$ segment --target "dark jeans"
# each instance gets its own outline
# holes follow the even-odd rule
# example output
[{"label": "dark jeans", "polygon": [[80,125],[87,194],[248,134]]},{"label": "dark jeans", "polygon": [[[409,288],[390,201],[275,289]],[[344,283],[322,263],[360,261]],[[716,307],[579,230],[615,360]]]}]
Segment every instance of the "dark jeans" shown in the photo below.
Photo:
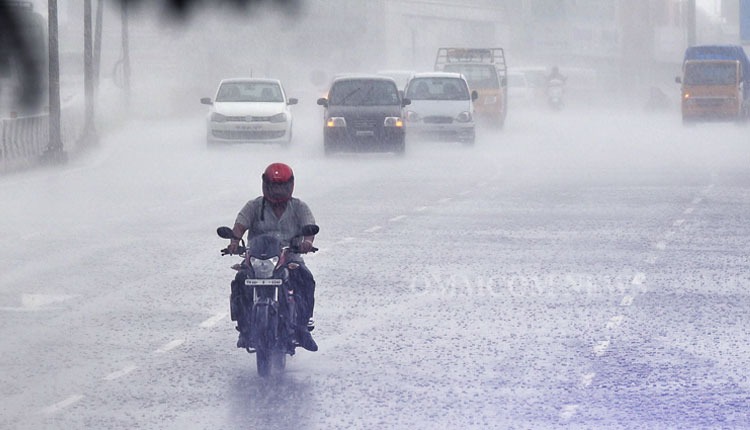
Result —
[{"label": "dark jeans", "polygon": [[[315,286],[316,284],[312,274],[306,266],[302,263],[297,263],[300,265],[295,269],[289,269],[289,281],[294,292],[295,302],[297,305],[297,319],[296,324],[300,327],[305,327],[308,320],[313,316]],[[244,333],[250,325],[250,316],[248,311],[252,308],[252,292],[247,289],[244,284],[247,274],[243,271],[239,271],[231,285],[230,307],[231,311],[231,319],[237,322],[239,330]]]}]

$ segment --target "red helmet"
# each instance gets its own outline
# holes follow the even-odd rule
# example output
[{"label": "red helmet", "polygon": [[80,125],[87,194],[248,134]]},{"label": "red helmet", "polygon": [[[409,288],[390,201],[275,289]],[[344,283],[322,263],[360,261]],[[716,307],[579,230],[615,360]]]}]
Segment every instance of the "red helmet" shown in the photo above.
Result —
[{"label": "red helmet", "polygon": [[294,186],[294,176],[291,167],[283,163],[271,163],[265,170],[262,176],[263,184],[263,194],[265,199],[273,203],[283,203],[287,201],[291,198]]}]

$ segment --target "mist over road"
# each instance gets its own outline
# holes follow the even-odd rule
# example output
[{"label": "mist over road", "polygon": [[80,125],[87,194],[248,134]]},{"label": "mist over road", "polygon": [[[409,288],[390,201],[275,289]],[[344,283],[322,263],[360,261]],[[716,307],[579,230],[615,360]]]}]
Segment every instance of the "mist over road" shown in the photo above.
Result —
[{"label": "mist over road", "polygon": [[[295,108],[295,140],[291,148],[248,144],[207,149],[203,114],[131,122],[117,130],[105,130],[99,147],[67,165],[0,177],[3,221],[0,225],[0,369],[0,427],[17,429],[90,428],[194,429],[287,428],[449,428],[741,428],[750,426],[748,369],[750,264],[746,248],[750,238],[750,151],[745,127],[729,124],[702,124],[684,128],[676,112],[658,114],[573,107],[557,113],[540,110],[511,110],[504,131],[481,129],[475,148],[445,143],[408,144],[404,158],[386,154],[323,154],[319,106],[306,97]],[[301,351],[288,361],[286,373],[263,380],[256,375],[254,357],[234,347],[237,333],[227,315],[232,257],[220,257],[216,226],[230,225],[244,202],[260,194],[262,169],[275,160],[289,163],[296,173],[295,195],[309,203],[322,230],[315,241],[322,251],[305,259],[317,280],[316,331],[319,353]]]}]

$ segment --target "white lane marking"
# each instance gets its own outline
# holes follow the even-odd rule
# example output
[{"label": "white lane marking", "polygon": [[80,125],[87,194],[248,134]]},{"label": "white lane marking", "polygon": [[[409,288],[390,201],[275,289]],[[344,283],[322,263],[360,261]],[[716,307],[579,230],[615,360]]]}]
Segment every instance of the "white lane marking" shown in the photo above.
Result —
[{"label": "white lane marking", "polygon": [[43,412],[46,414],[53,414],[60,411],[65,408],[72,405],[77,402],[83,399],[84,395],[72,395],[64,400],[54,404],[44,409]]},{"label": "white lane marking", "polygon": [[694,208],[690,207],[686,209],[685,208],[684,214],[689,214],[693,212],[694,210]]},{"label": "white lane marking", "polygon": [[483,187],[487,185],[489,183],[485,181],[482,181],[475,184],[479,187]]},{"label": "white lane marking", "polygon": [[353,237],[346,237],[342,239],[337,243],[342,244],[355,241],[357,239]]},{"label": "white lane marking", "polygon": [[665,250],[667,245],[665,241],[659,241],[654,245],[655,247],[656,248],[660,250]]},{"label": "white lane marking", "polygon": [[633,301],[633,297],[628,295],[627,295],[623,297],[621,301],[620,306],[628,306],[632,305]]},{"label": "white lane marking", "polygon": [[176,339],[166,344],[160,348],[155,351],[155,353],[161,354],[169,351],[179,346],[184,343],[184,339]]},{"label": "white lane marking", "polygon": [[451,197],[448,197],[438,200],[438,203],[441,204],[447,203],[451,201],[452,199]]},{"label": "white lane marking", "polygon": [[678,219],[674,221],[673,226],[677,227],[678,226],[682,225],[685,221],[684,219]]},{"label": "white lane marking", "polygon": [[702,197],[697,197],[693,199],[692,203],[693,205],[697,205],[697,204],[701,203],[702,199]]},{"label": "white lane marking", "polygon": [[31,312],[43,310],[50,310],[49,305],[65,301],[77,297],[74,295],[63,295],[41,294],[21,294],[21,306],[17,307],[0,307],[0,310],[26,312]]},{"label": "white lane marking", "polygon": [[423,206],[415,208],[415,211],[420,212],[427,210],[430,207],[426,206]]},{"label": "white lane marking", "polygon": [[585,388],[591,385],[596,374],[596,373],[592,372],[582,375],[579,385],[584,388]]},{"label": "white lane marking", "polygon": [[624,318],[623,315],[613,316],[607,323],[606,326],[607,329],[612,329],[618,327],[622,322]]},{"label": "white lane marking", "polygon": [[102,379],[106,380],[110,380],[109,381],[117,379],[126,375],[138,368],[134,365],[130,365],[118,371],[113,372],[109,374]]},{"label": "white lane marking", "polygon": [[406,215],[399,215],[395,217],[394,217],[388,220],[391,222],[396,222],[401,220],[407,217]]},{"label": "white lane marking", "polygon": [[580,406],[577,404],[567,404],[569,405],[564,405],[560,413],[560,418],[565,421],[569,421],[575,414]]},{"label": "white lane marking", "polygon": [[220,321],[227,316],[227,312],[222,312],[211,317],[200,323],[200,327],[205,327],[205,328],[214,326]]},{"label": "white lane marking", "polygon": [[664,234],[664,238],[667,239],[671,239],[675,234],[675,232],[671,230],[669,231],[668,231]]},{"label": "white lane marking", "polygon": [[647,257],[645,261],[649,264],[655,264],[656,260],[657,260],[657,256],[653,255],[651,255]]},{"label": "white lane marking", "polygon": [[377,225],[363,231],[367,233],[372,233],[377,231],[383,228],[384,227],[380,226]]},{"label": "white lane marking", "polygon": [[471,190],[466,190],[459,193],[460,196],[464,196],[469,194],[473,191]]},{"label": "white lane marking", "polygon": [[596,356],[600,356],[604,355],[608,348],[609,348],[610,342],[609,340],[605,340],[601,341],[598,341],[596,345],[592,348],[594,353]]},{"label": "white lane marking", "polygon": [[646,278],[646,274],[642,272],[637,272],[634,276],[631,282],[632,285],[641,285],[645,279]]},{"label": "white lane marking", "polygon": [[36,239],[42,237],[42,233],[38,232],[34,232],[22,236],[21,239],[23,241]]}]

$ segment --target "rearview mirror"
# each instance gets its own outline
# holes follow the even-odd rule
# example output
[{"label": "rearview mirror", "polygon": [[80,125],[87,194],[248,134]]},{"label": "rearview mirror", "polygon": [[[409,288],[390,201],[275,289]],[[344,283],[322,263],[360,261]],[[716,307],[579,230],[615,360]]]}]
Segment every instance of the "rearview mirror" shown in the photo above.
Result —
[{"label": "rearview mirror", "polygon": [[218,228],[217,229],[217,234],[221,237],[225,239],[239,239],[234,236],[232,229],[226,226],[222,226]]},{"label": "rearview mirror", "polygon": [[318,225],[313,224],[309,224],[302,227],[300,234],[303,236],[313,236],[317,234],[318,234],[319,230],[320,229]]},{"label": "rearview mirror", "polygon": [[296,105],[298,103],[298,99],[296,98],[289,98],[287,104],[290,105]]},{"label": "rearview mirror", "polygon": [[213,104],[210,98],[205,97],[200,99],[201,104],[211,105]]},{"label": "rearview mirror", "polygon": [[471,95],[471,99],[472,101],[476,101],[478,98],[478,92],[476,90],[472,90]]},{"label": "rearview mirror", "polygon": [[323,106],[327,107],[328,105],[328,100],[325,98],[320,98],[317,100],[317,104]]}]

